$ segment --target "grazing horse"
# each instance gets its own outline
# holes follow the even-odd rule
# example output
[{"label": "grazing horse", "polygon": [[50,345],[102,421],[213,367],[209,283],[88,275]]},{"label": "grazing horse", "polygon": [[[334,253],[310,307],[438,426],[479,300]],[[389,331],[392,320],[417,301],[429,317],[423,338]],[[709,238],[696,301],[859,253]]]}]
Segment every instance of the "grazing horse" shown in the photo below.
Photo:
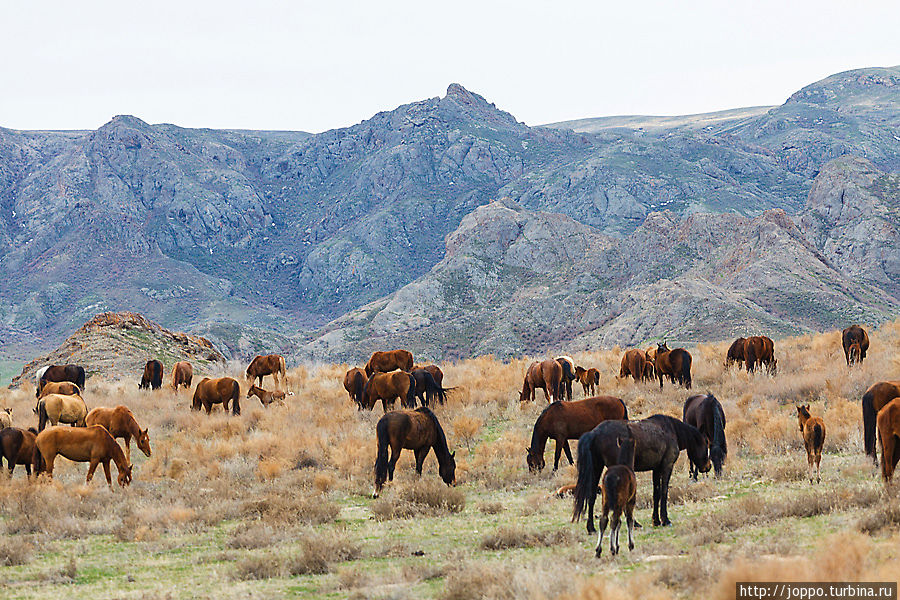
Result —
[{"label": "grazing horse", "polygon": [[600,529],[595,554],[597,558],[601,558],[603,534],[609,521],[608,515],[609,511],[613,513],[610,535],[610,552],[614,557],[619,551],[619,534],[622,513],[625,513],[627,526],[629,551],[634,549],[633,533],[634,525],[633,511],[636,503],[636,490],[637,484],[634,467],[635,440],[631,437],[623,439],[617,438],[616,442],[619,449],[617,464],[608,467],[604,476],[601,487],[602,505],[602,511],[600,519]]},{"label": "grazing horse", "polygon": [[356,403],[359,411],[363,409],[363,393],[367,379],[363,369],[357,368],[352,368],[346,372],[343,382],[344,388],[348,392],[350,399]]},{"label": "grazing horse", "polygon": [[591,431],[582,435],[578,442],[577,477],[573,515],[573,522],[580,519],[587,503],[587,533],[594,533],[594,506],[601,474],[605,465],[614,465],[618,459],[617,439],[633,437],[635,441],[634,471],[653,471],[653,526],[670,525],[667,510],[667,502],[669,482],[674,465],[681,451],[686,450],[690,460],[700,466],[699,471],[706,472],[712,467],[708,455],[708,440],[697,429],[669,416],[657,414],[640,421],[604,421]]},{"label": "grazing horse", "polygon": [[558,469],[561,453],[564,449],[568,462],[573,465],[573,460],[568,443],[569,439],[577,439],[586,432],[590,431],[600,423],[606,420],[628,420],[627,408],[621,399],[609,396],[600,396],[571,402],[555,402],[546,407],[536,421],[533,430],[530,447],[526,451],[526,461],[530,471],[540,471],[545,467],[544,453],[547,440],[552,438],[555,442],[554,471]]},{"label": "grazing horse", "polygon": [[[31,465],[35,438],[38,432],[35,428],[23,429],[10,427],[0,430],[0,458],[5,459],[11,476],[16,465],[24,465],[28,476],[30,476],[32,471]],[[0,467],[2,467],[2,460],[0,460]]]},{"label": "grazing horse", "polygon": [[72,364],[62,366],[58,365],[52,365],[45,368],[38,381],[36,392],[36,397],[40,397],[43,386],[49,382],[57,382],[68,381],[73,383],[83,390],[85,386],[85,371],[82,367]]},{"label": "grazing horse", "polygon": [[816,478],[816,482],[820,482],[819,470],[822,452],[824,444],[826,430],[823,420],[819,417],[810,416],[809,405],[797,407],[800,433],[805,445],[809,466],[808,471],[811,484],[813,467],[815,464]]},{"label": "grazing horse", "polygon": [[524,379],[523,388],[519,398],[520,402],[528,400],[535,401],[535,392],[538,387],[543,389],[548,402],[560,400],[560,391],[562,380],[562,368],[559,362],[547,359],[541,362],[535,361],[529,366]]},{"label": "grazing horse", "polygon": [[410,409],[415,408],[416,402],[415,392],[416,386],[415,379],[410,373],[403,371],[395,371],[386,373],[377,372],[370,376],[363,390],[363,407],[372,411],[378,400],[382,401],[384,412],[388,413],[388,403],[393,407],[395,400],[399,398],[402,406]]},{"label": "grazing horse", "polygon": [[[691,396],[685,402],[683,410],[683,422],[693,426],[708,438],[710,445],[709,458],[713,465],[717,478],[721,475],[723,464],[727,455],[727,445],[724,431],[726,423],[724,411],[720,403],[712,394]],[[690,462],[690,470],[691,476],[695,481],[698,476],[697,466]]]},{"label": "grazing horse", "polygon": [[286,374],[286,366],[284,357],[278,354],[271,354],[264,356],[257,355],[248,366],[246,372],[246,377],[249,383],[254,384],[263,385],[263,378],[268,375],[272,376],[276,388],[279,388],[279,376],[282,384],[287,387]]},{"label": "grazing horse", "polygon": [[727,352],[725,364],[726,369],[736,363],[739,365],[744,362],[744,348],[745,338],[739,337],[731,344]]},{"label": "grazing horse", "polygon": [[232,414],[236,416],[240,414],[239,400],[240,396],[240,386],[237,380],[230,377],[222,377],[220,378],[204,378],[198,384],[194,392],[192,402],[192,409],[200,411],[201,406],[206,409],[207,414],[211,413],[212,405],[221,403],[227,413],[229,402],[232,402]]},{"label": "grazing horse", "polygon": [[574,361],[570,356],[563,355],[555,358],[562,368],[562,374],[560,394],[562,399],[572,401],[572,383],[576,378],[575,372],[576,368]]},{"label": "grazing horse", "polygon": [[866,454],[871,456],[877,466],[876,443],[876,421],[878,412],[895,398],[900,397],[900,380],[895,381],[883,381],[874,384],[867,389],[862,398],[862,411],[864,435],[864,446]]},{"label": "grazing horse", "polygon": [[624,379],[631,375],[635,382],[643,380],[645,375],[646,359],[646,355],[643,350],[635,349],[629,349],[624,354],[621,361],[620,372],[617,378]]},{"label": "grazing horse", "polygon": [[594,368],[585,369],[579,366],[577,366],[575,370],[576,379],[582,384],[585,398],[595,395],[599,385],[600,373],[598,369]]},{"label": "grazing horse", "polygon": [[446,399],[446,394],[449,390],[442,387],[437,383],[431,372],[423,368],[424,369],[414,369],[411,373],[415,381],[415,395],[423,406],[430,406],[436,397],[438,401],[442,406]]},{"label": "grazing horse", "polygon": [[894,399],[878,412],[877,424],[882,453],[881,458],[882,476],[886,486],[890,485],[895,470],[900,458],[900,400]]},{"label": "grazing horse", "polygon": [[8,407],[0,411],[0,430],[6,428],[11,427],[12,423],[11,414],[13,409]]},{"label": "grazing horse", "polygon": [[777,362],[774,357],[774,344],[772,340],[765,336],[752,336],[745,339],[743,352],[745,365],[748,372],[753,372],[757,365],[765,365],[768,372],[774,375],[777,369]]},{"label": "grazing horse", "polygon": [[142,377],[138,387],[140,389],[149,389],[156,390],[160,388],[162,384],[164,364],[157,360],[149,360],[145,365]]},{"label": "grazing horse", "polygon": [[850,366],[856,362],[861,363],[865,357],[869,346],[869,339],[866,331],[861,327],[857,325],[852,325],[842,330],[842,345],[847,365]]},{"label": "grazing horse", "polygon": [[[421,475],[424,461],[432,447],[438,460],[440,477],[448,485],[455,485],[455,452],[450,452],[444,432],[435,414],[428,407],[421,407],[415,410],[404,410],[388,412],[380,418],[376,426],[377,444],[377,455],[375,465],[375,483],[373,498],[377,498],[385,482],[393,479],[395,466],[402,450],[409,449],[414,451],[417,475]],[[388,460],[388,447],[392,452]]]},{"label": "grazing horse", "polygon": [[193,376],[193,368],[190,362],[184,361],[180,361],[174,364],[172,372],[172,388],[177,392],[180,386],[190,390]]},{"label": "grazing horse", "polygon": [[268,391],[253,384],[248,391],[247,396],[248,399],[255,395],[260,401],[262,405],[266,408],[272,403],[277,402],[284,404],[285,396],[285,392],[276,390],[277,391]]},{"label": "grazing horse", "polygon": [[670,350],[665,342],[658,344],[655,360],[655,369],[661,390],[663,387],[663,379],[666,375],[673,384],[678,383],[684,385],[687,389],[691,388],[692,381],[691,374],[691,365],[692,359],[690,354],[682,348],[678,348]]},{"label": "grazing horse", "polygon": [[38,432],[42,432],[48,423],[55,426],[60,422],[67,423],[80,427],[84,427],[87,410],[84,400],[78,395],[49,394],[40,399],[36,409],[39,421]]},{"label": "grazing horse", "polygon": [[408,372],[411,371],[414,363],[412,353],[406,350],[399,349],[388,351],[377,351],[373,353],[365,367],[365,372],[368,378],[374,373],[379,372],[386,373],[397,369]]},{"label": "grazing horse", "polygon": [[90,462],[85,483],[90,482],[98,465],[102,463],[108,485],[112,487],[109,461],[114,460],[118,470],[118,484],[124,487],[132,482],[132,466],[126,459],[120,446],[103,426],[97,425],[78,429],[52,427],[36,435],[32,464],[36,476],[45,471],[52,478],[55,459],[59,455],[76,462]]},{"label": "grazing horse", "polygon": [[77,395],[82,396],[82,391],[76,384],[66,381],[64,382],[49,382],[45,383],[40,393],[40,398],[50,394]]},{"label": "grazing horse", "polygon": [[149,438],[148,429],[141,429],[138,424],[132,412],[125,406],[119,405],[114,408],[98,407],[91,410],[85,420],[86,426],[101,425],[115,438],[120,438],[124,439],[126,460],[131,464],[130,455],[130,449],[131,439],[134,438],[137,446],[148,458],[152,452]]},{"label": "grazing horse", "polygon": [[[438,366],[434,365],[422,365],[418,366],[414,366],[412,370],[424,369],[430,373],[438,386],[442,386],[443,379],[444,375],[442,371]],[[447,388],[448,390],[453,388]]]}]

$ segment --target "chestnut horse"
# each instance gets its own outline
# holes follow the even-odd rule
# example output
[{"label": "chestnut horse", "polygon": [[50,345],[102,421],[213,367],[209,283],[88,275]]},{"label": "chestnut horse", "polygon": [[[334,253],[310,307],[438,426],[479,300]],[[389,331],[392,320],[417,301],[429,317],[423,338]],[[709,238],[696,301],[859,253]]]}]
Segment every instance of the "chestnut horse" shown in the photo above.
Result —
[{"label": "chestnut horse", "polygon": [[726,369],[736,363],[739,365],[744,362],[744,346],[745,338],[739,337],[732,343],[727,352],[725,364]]},{"label": "chestnut horse", "polygon": [[562,381],[562,368],[559,362],[549,359],[541,362],[535,361],[529,366],[524,379],[523,388],[519,398],[520,402],[528,400],[534,401],[536,388],[543,388],[547,402],[559,401]]},{"label": "chestnut horse", "polygon": [[658,345],[655,357],[655,369],[661,390],[663,387],[663,379],[666,375],[673,384],[678,383],[684,385],[687,389],[691,388],[692,381],[691,374],[691,365],[692,359],[690,354],[682,348],[678,348],[670,350],[665,342]]},{"label": "chestnut horse", "polygon": [[192,409],[200,411],[201,406],[206,409],[207,414],[211,413],[212,404],[222,404],[224,411],[228,411],[229,402],[232,402],[232,415],[240,415],[240,407],[239,403],[240,393],[240,386],[237,380],[230,377],[223,377],[219,378],[205,378],[200,381],[193,394]]},{"label": "chestnut horse", "polygon": [[76,384],[66,381],[64,382],[48,382],[43,385],[39,397],[43,397],[50,394],[75,395],[81,396],[82,391]]},{"label": "chestnut horse", "polygon": [[43,371],[38,381],[36,392],[36,397],[40,397],[40,394],[44,385],[49,382],[57,382],[68,381],[73,383],[83,390],[85,386],[85,371],[82,367],[72,364],[66,365],[53,365],[43,368]]},{"label": "chestnut horse", "polygon": [[372,374],[378,372],[386,373],[397,369],[408,372],[411,371],[414,363],[412,353],[406,350],[400,349],[388,351],[377,351],[373,353],[365,367],[365,372],[367,377],[371,377]]},{"label": "chestnut horse", "polygon": [[866,331],[858,325],[852,325],[842,330],[842,345],[848,367],[856,362],[861,363],[865,357],[869,346],[869,339]]},{"label": "chestnut horse", "polygon": [[547,439],[553,439],[555,443],[554,471],[558,469],[561,453],[564,449],[568,462],[573,465],[573,459],[568,443],[569,439],[577,439],[583,434],[591,430],[604,420],[628,420],[627,408],[621,399],[609,396],[598,396],[577,401],[567,402],[555,402],[546,407],[536,421],[533,430],[530,447],[526,449],[526,461],[530,471],[540,471],[545,467],[544,454]]},{"label": "chestnut horse", "polygon": [[867,389],[862,398],[862,411],[864,435],[864,447],[866,454],[871,456],[877,466],[876,445],[876,421],[878,412],[895,398],[900,397],[900,380],[895,381],[883,381],[874,384]]},{"label": "chestnut horse", "polygon": [[[0,431],[0,458],[6,459],[10,475],[12,475],[16,465],[24,465],[28,476],[33,472],[31,466],[35,439],[38,432],[35,428],[22,429],[13,427],[6,427]],[[2,460],[0,460],[0,467],[2,467]]]},{"label": "chestnut horse", "polygon": [[877,419],[877,424],[882,453],[881,460],[882,476],[886,486],[890,484],[897,465],[900,460],[900,399],[894,399],[878,412]]},{"label": "chestnut horse", "polygon": [[645,378],[646,356],[643,350],[635,349],[629,349],[624,354],[621,361],[620,372],[617,378],[622,379],[632,376],[635,382],[641,381]]},{"label": "chestnut horse", "polygon": [[187,389],[191,388],[193,373],[193,368],[190,362],[184,361],[180,361],[174,364],[172,372],[172,388],[177,392],[180,386]]},{"label": "chestnut horse", "polygon": [[748,372],[753,372],[757,366],[765,365],[768,372],[774,375],[777,370],[777,362],[774,356],[774,344],[772,340],[765,336],[752,336],[744,340],[744,349],[743,353],[745,365]]},{"label": "chestnut horse", "polygon": [[268,375],[271,375],[277,389],[279,386],[279,376],[282,384],[287,387],[286,376],[286,366],[284,357],[278,354],[271,354],[264,356],[257,355],[251,362],[246,371],[246,377],[249,383],[254,384],[263,385],[263,378]]},{"label": "chestnut horse", "polygon": [[[727,445],[725,435],[726,420],[721,403],[711,394],[706,395],[695,395],[688,398],[683,406],[683,421],[695,427],[706,436],[710,443],[709,458],[713,465],[717,478],[721,475],[723,464],[727,455]],[[697,466],[690,462],[690,475],[695,481],[698,476]]]},{"label": "chestnut horse", "polygon": [[260,401],[262,405],[266,408],[272,403],[277,402],[284,404],[285,396],[285,392],[276,390],[277,391],[269,391],[254,385],[249,388],[247,395],[248,399],[255,395]]},{"label": "chestnut horse", "polygon": [[635,440],[630,437],[625,438],[617,438],[617,446],[619,451],[617,464],[608,467],[602,481],[601,489],[602,503],[602,511],[599,523],[600,527],[595,554],[597,558],[601,558],[603,534],[609,521],[608,514],[612,512],[612,526],[610,532],[610,553],[615,556],[619,551],[619,531],[623,512],[626,517],[629,551],[634,549],[633,533],[634,521],[633,513],[636,502],[636,493],[637,483],[634,468]]},{"label": "chestnut horse", "polygon": [[[375,483],[373,498],[377,498],[385,482],[393,479],[395,466],[403,449],[409,449],[414,451],[416,463],[415,467],[417,475],[421,475],[424,461],[432,447],[439,463],[439,475],[447,485],[455,485],[455,452],[450,452],[444,432],[437,418],[429,408],[421,407],[415,410],[403,410],[389,412],[380,418],[376,426],[377,444],[377,455],[375,465]],[[387,457],[390,446],[390,459]]]},{"label": "chestnut horse", "polygon": [[363,395],[363,407],[372,411],[378,399],[382,401],[384,412],[388,413],[388,403],[393,407],[395,400],[399,398],[403,407],[414,408],[416,403],[415,391],[416,387],[415,380],[410,373],[403,371],[394,371],[386,373],[377,372],[370,376],[364,388]]},{"label": "chestnut horse", "polygon": [[823,420],[819,417],[814,417],[810,415],[809,408],[809,404],[797,407],[800,433],[805,445],[809,465],[808,470],[810,482],[812,483],[812,477],[813,467],[815,464],[816,478],[816,482],[820,481],[819,471],[821,458],[826,432]]},{"label": "chestnut horse", "polygon": [[85,420],[86,426],[101,425],[115,438],[120,438],[124,439],[126,461],[131,465],[130,454],[130,440],[134,437],[137,447],[149,458],[152,452],[148,433],[148,429],[141,429],[136,421],[132,412],[125,406],[119,405],[114,408],[98,407],[91,410]]},{"label": "chestnut horse", "polygon": [[157,390],[162,386],[164,366],[159,360],[149,360],[145,365],[141,380],[138,386],[139,389],[148,389]]},{"label": "chestnut horse", "polygon": [[358,410],[362,410],[363,406],[363,393],[367,379],[363,369],[357,368],[352,368],[346,372],[343,382],[344,388],[348,392],[350,399],[357,404]]},{"label": "chestnut horse", "polygon": [[583,388],[584,397],[589,397],[595,395],[598,387],[599,386],[600,374],[599,370],[595,368],[590,368],[586,370],[583,367],[577,366],[575,370],[576,379],[580,382]]},{"label": "chestnut horse", "polygon": [[90,482],[98,465],[102,463],[108,485],[112,487],[109,461],[114,460],[118,470],[118,484],[124,487],[132,482],[132,465],[128,463],[120,446],[103,426],[97,425],[91,427],[79,428],[50,427],[36,435],[32,464],[36,476],[45,471],[52,478],[55,459],[59,455],[76,462],[90,462],[85,483]]},{"label": "chestnut horse", "polygon": [[563,355],[554,358],[562,368],[561,390],[560,391],[561,398],[558,399],[572,400],[572,383],[576,378],[575,372],[576,366],[573,359],[569,356]]},{"label": "chestnut horse", "polygon": [[88,411],[83,399],[78,395],[50,394],[39,399],[35,412],[39,415],[38,432],[43,431],[47,424],[56,425],[61,422],[81,427],[85,427],[85,419]]}]

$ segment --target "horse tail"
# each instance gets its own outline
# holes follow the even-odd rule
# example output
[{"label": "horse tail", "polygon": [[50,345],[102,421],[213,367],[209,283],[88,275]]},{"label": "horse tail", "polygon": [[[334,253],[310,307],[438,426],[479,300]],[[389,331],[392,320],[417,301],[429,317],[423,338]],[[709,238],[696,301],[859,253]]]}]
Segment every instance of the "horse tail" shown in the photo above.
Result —
[{"label": "horse tail", "polygon": [[[713,444],[721,449],[724,454],[727,454],[727,449],[726,440],[724,432],[724,425],[723,412],[721,406],[717,401],[713,408]],[[709,396],[714,398],[712,395]]]},{"label": "horse tail", "polygon": [[687,389],[691,389],[692,384],[691,371],[691,364],[692,360],[689,353],[685,352],[682,357],[682,365],[681,363],[682,371],[681,375],[685,386]]},{"label": "horse tail", "polygon": [[377,448],[377,453],[375,465],[375,477],[376,485],[387,480],[388,472],[388,449],[390,441],[390,437],[388,429],[389,425],[388,420],[385,415],[378,422],[376,426]]},{"label": "horse tail", "polygon": [[594,381],[595,385],[599,385],[600,381],[600,375],[599,371],[596,371],[594,374]]},{"label": "horse tail", "polygon": [[35,444],[33,449],[32,458],[32,469],[35,476],[39,475],[41,473],[46,469],[46,465],[44,461],[42,453],[39,449],[37,444]]},{"label": "horse tail", "polygon": [[813,427],[813,447],[817,449],[821,449],[824,443],[824,434],[822,426],[817,422]]},{"label": "horse tail", "polygon": [[233,380],[233,385],[231,397],[232,405],[232,415],[240,415],[241,411],[239,403],[240,393],[240,386],[237,380]]},{"label": "horse tail", "polygon": [[357,371],[355,374],[353,386],[354,392],[354,397],[358,405],[362,407],[365,384],[365,379],[361,373]]},{"label": "horse tail", "polygon": [[590,431],[579,438],[577,450],[577,480],[574,492],[574,504],[572,522],[579,521],[584,512],[586,502],[590,494],[596,495],[597,488],[599,483],[599,475],[595,466],[594,461],[592,443],[594,438]]},{"label": "horse tail", "polygon": [[425,370],[424,375],[426,390],[430,398],[436,395],[440,404],[443,405],[446,399],[446,391],[442,386],[438,385],[432,374],[426,371]]},{"label": "horse tail", "polygon": [[[411,408],[415,408],[416,404],[416,382],[414,377],[411,373],[407,373],[409,384],[406,396],[406,405]],[[427,383],[426,386],[427,389]]]},{"label": "horse tail", "polygon": [[38,404],[38,417],[39,421],[38,426],[38,430],[39,432],[44,430],[48,422],[49,418],[46,408],[45,401],[41,400]]},{"label": "horse tail", "polygon": [[864,443],[865,453],[870,456],[875,457],[876,453],[875,445],[876,413],[874,406],[874,392],[870,390],[863,395],[862,402],[862,410],[864,433]]},{"label": "horse tail", "polygon": [[622,406],[623,412],[623,420],[628,420],[628,414],[627,407],[624,402],[620,397],[619,399],[618,399]]}]

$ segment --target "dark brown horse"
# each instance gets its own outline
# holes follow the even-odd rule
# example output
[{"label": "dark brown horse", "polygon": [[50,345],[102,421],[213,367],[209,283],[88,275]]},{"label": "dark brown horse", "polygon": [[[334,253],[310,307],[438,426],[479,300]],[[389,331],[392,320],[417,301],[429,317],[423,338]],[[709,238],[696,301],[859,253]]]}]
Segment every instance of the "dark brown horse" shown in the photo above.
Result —
[{"label": "dark brown horse", "polygon": [[602,511],[600,519],[600,529],[595,554],[597,558],[601,558],[603,534],[609,521],[608,514],[613,512],[612,525],[610,532],[610,552],[614,557],[619,551],[619,534],[622,513],[626,515],[629,551],[634,549],[633,533],[634,525],[633,513],[636,502],[636,493],[637,483],[634,468],[635,443],[634,438],[617,438],[617,445],[619,449],[617,464],[608,467],[602,481],[601,489],[602,503]]},{"label": "dark brown horse", "polygon": [[738,364],[740,368],[740,364],[744,362],[744,346],[745,338],[739,337],[732,343],[727,352],[725,366],[727,368],[734,364]]},{"label": "dark brown horse", "polygon": [[411,371],[414,363],[412,353],[406,350],[400,349],[388,351],[377,351],[373,353],[365,367],[365,372],[368,378],[374,373],[379,372],[386,373],[397,369],[408,372]]},{"label": "dark brown horse", "polygon": [[864,446],[866,454],[872,457],[873,461],[877,466],[876,445],[876,421],[878,412],[895,398],[900,397],[900,380],[896,381],[884,381],[876,383],[867,389],[862,398],[862,411],[864,435]]},{"label": "dark brown horse", "polygon": [[624,379],[630,376],[637,382],[643,380],[645,375],[646,360],[646,355],[643,350],[635,349],[629,349],[624,354],[621,361],[620,372],[618,376],[619,379]]},{"label": "dark brown horse", "polygon": [[663,387],[663,381],[664,377],[668,377],[673,384],[678,383],[690,390],[692,384],[691,371],[691,365],[692,359],[690,354],[682,348],[678,348],[670,350],[665,342],[658,344],[655,360],[655,369],[661,390]]},{"label": "dark brown horse", "polygon": [[351,400],[357,404],[358,410],[362,410],[363,406],[363,393],[367,379],[363,369],[357,368],[352,368],[346,372],[343,382],[344,388],[348,393]]},{"label": "dark brown horse", "polygon": [[753,372],[757,366],[765,366],[768,372],[774,375],[777,370],[777,362],[774,356],[774,344],[772,340],[765,336],[752,336],[744,340],[744,360],[746,368],[748,372]]},{"label": "dark brown horse", "polygon": [[415,390],[415,380],[410,373],[403,371],[394,371],[386,373],[377,372],[370,376],[364,388],[363,395],[363,407],[372,411],[378,399],[382,401],[384,412],[388,413],[388,403],[393,408],[395,400],[399,398],[402,407],[414,408],[416,403]]},{"label": "dark brown horse", "polygon": [[569,356],[563,355],[555,358],[562,368],[562,374],[560,394],[562,396],[558,399],[572,401],[572,383],[576,378],[575,372],[576,368],[575,361]]},{"label": "dark brown horse", "polygon": [[232,415],[240,415],[240,386],[237,380],[230,377],[223,377],[219,378],[204,378],[198,384],[193,394],[192,409],[198,411],[203,407],[209,415],[214,404],[222,404],[224,411],[228,411],[229,402],[232,402]]},{"label": "dark brown horse", "polygon": [[[24,465],[28,476],[33,472],[31,466],[35,439],[38,432],[35,428],[23,429],[12,427],[8,427],[0,430],[0,457],[6,460],[10,475],[12,475],[16,465]],[[0,460],[0,467],[2,467],[2,460]]]},{"label": "dark brown horse", "polygon": [[809,404],[797,407],[800,433],[806,449],[809,467],[808,471],[810,482],[813,481],[812,474],[814,466],[816,473],[816,482],[820,482],[819,470],[826,432],[823,420],[819,417],[814,417],[810,415],[809,408]]},{"label": "dark brown horse", "polygon": [[191,388],[193,373],[193,368],[190,362],[184,361],[180,361],[174,364],[172,372],[172,387],[177,392],[180,386],[187,389]]},{"label": "dark brown horse", "polygon": [[246,371],[246,377],[249,383],[254,384],[263,385],[263,378],[268,375],[272,376],[276,389],[281,385],[287,386],[286,377],[286,366],[284,357],[278,354],[272,354],[264,356],[258,355],[251,362]]},{"label": "dark brown horse", "polygon": [[842,345],[848,367],[855,362],[861,363],[864,359],[869,346],[869,339],[866,331],[861,327],[857,325],[852,325],[842,330]]},{"label": "dark brown horse", "polygon": [[570,464],[574,464],[568,443],[569,439],[577,439],[583,434],[590,431],[600,423],[609,419],[617,420],[628,419],[626,406],[621,399],[609,396],[600,396],[571,402],[555,402],[546,407],[536,421],[533,430],[530,447],[526,449],[526,461],[530,471],[540,471],[545,467],[544,454],[547,439],[555,440],[555,453],[553,470],[557,470],[561,454],[563,449]]},{"label": "dark brown horse", "polygon": [[132,482],[132,465],[127,462],[121,448],[104,427],[97,425],[92,427],[80,428],[50,427],[36,435],[32,464],[35,474],[38,475],[45,471],[52,478],[55,459],[59,455],[76,462],[90,462],[86,483],[90,482],[98,465],[102,463],[108,485],[112,487],[110,468],[110,460],[115,461],[118,471],[118,482],[123,488]]},{"label": "dark brown horse", "polygon": [[[726,421],[724,411],[720,403],[711,393],[707,395],[695,395],[688,398],[683,406],[683,422],[695,427],[706,436],[710,444],[709,458],[713,465],[717,478],[721,475],[723,464],[727,455],[727,447],[725,432]],[[697,466],[690,462],[690,474],[695,481],[698,476]]]},{"label": "dark brown horse", "polygon": [[438,366],[434,365],[422,365],[418,366],[414,366],[412,370],[423,369],[430,373],[438,386],[442,386],[443,379],[444,375],[442,371]]},{"label": "dark brown horse", "polygon": [[895,470],[900,458],[900,399],[894,399],[878,412],[877,425],[882,452],[881,459],[882,475],[885,485],[890,485]]},{"label": "dark brown horse", "polygon": [[589,397],[595,395],[598,387],[599,386],[600,374],[599,370],[595,368],[590,368],[586,370],[583,367],[577,366],[575,370],[576,379],[580,382],[583,388],[584,397]]},{"label": "dark brown horse", "polygon": [[148,389],[156,390],[160,388],[162,384],[163,374],[163,364],[157,360],[149,360],[145,365],[142,377],[138,387],[141,389]]},{"label": "dark brown horse", "polygon": [[77,385],[71,382],[66,381],[64,382],[48,382],[44,384],[40,392],[39,397],[43,397],[51,394],[74,395],[82,395],[82,390]]},{"label": "dark brown horse", "polygon": [[85,371],[82,367],[72,364],[66,365],[52,365],[45,368],[39,379],[36,391],[36,397],[40,397],[41,392],[44,384],[48,382],[57,382],[68,381],[77,385],[80,390],[84,390],[85,382]]},{"label": "dark brown horse", "polygon": [[[375,465],[375,484],[373,497],[377,498],[385,482],[393,479],[395,466],[403,449],[409,449],[414,451],[417,475],[421,475],[424,461],[432,447],[438,460],[440,477],[448,485],[455,485],[455,452],[450,452],[444,432],[437,418],[431,410],[426,407],[421,407],[415,410],[406,410],[387,412],[376,424],[377,446],[377,455]],[[388,458],[388,448],[390,448],[390,458]]]},{"label": "dark brown horse", "polygon": [[562,368],[559,362],[549,359],[541,362],[535,361],[529,366],[524,379],[523,389],[520,395],[520,402],[535,400],[535,392],[538,387],[543,389],[548,402],[561,400],[560,394],[562,382]]},{"label": "dark brown horse", "polygon": [[134,437],[137,447],[149,458],[152,452],[149,438],[148,429],[141,429],[138,424],[132,412],[125,405],[119,405],[114,408],[98,407],[91,410],[85,420],[86,426],[101,425],[115,438],[120,438],[124,439],[126,459],[130,465],[130,440]]},{"label": "dark brown horse", "polygon": [[415,381],[415,394],[422,406],[428,406],[434,403],[436,398],[442,406],[446,400],[446,394],[450,389],[443,388],[438,384],[429,370],[423,369],[414,369],[411,373]]}]

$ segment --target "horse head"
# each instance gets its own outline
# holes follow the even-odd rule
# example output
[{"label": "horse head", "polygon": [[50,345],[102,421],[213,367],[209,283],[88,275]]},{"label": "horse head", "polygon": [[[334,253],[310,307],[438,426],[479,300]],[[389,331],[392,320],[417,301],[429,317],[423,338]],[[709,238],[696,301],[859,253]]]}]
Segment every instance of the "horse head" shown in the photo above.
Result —
[{"label": "horse head", "polygon": [[670,350],[667,345],[667,342],[664,340],[663,342],[657,343],[657,352],[669,352]]},{"label": "horse head", "polygon": [[703,434],[699,434],[699,438],[695,443],[688,445],[688,454],[691,461],[696,465],[699,472],[707,473],[712,467],[712,463],[710,459],[710,446],[708,438]]},{"label": "horse head", "polygon": [[810,418],[809,408],[809,404],[805,405],[801,405],[797,407],[799,428],[802,434],[806,421]]},{"label": "horse head", "polygon": [[136,441],[138,447],[147,457],[151,457],[152,451],[149,438],[148,429],[145,429],[140,431],[139,435],[137,436]]},{"label": "horse head", "polygon": [[119,471],[118,477],[117,479],[120,486],[125,487],[132,482],[132,473],[133,465],[129,464],[129,465],[122,467]]},{"label": "horse head", "polygon": [[533,452],[530,447],[526,449],[526,461],[530,471],[533,472],[540,472],[545,466],[545,461],[542,453]]},{"label": "horse head", "polygon": [[439,473],[442,479],[448,486],[455,485],[456,481],[455,471],[456,467],[455,458],[455,451],[450,453],[448,459],[441,465],[439,465]]}]

